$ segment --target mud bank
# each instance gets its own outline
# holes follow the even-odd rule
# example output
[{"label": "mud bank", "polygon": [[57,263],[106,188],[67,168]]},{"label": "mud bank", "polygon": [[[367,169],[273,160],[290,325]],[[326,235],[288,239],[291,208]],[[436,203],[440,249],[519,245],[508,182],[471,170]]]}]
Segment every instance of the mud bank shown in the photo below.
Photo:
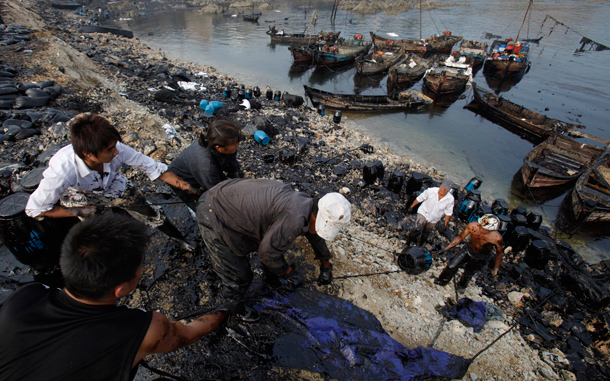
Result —
[{"label": "mud bank", "polygon": [[[608,282],[603,264],[590,269],[573,253],[566,259],[558,248],[547,267],[540,270],[527,267],[522,251],[506,259],[495,282],[482,274],[466,290],[464,296],[497,305],[506,315],[488,322],[480,333],[454,320],[448,321],[436,310],[454,296],[453,285],[441,287],[432,283],[448,258],[437,258],[428,271],[416,276],[400,271],[393,253],[400,252],[404,244],[404,229],[413,225],[414,216],[406,213],[409,196],[405,186],[394,192],[387,182],[393,173],[421,174],[424,187],[435,186],[443,177],[442,168],[435,169],[396,154],[351,127],[349,121],[334,122],[332,115],[321,116],[314,110],[266,98],[264,84],[248,83],[201,63],[180,62],[150,49],[137,40],[107,34],[79,34],[79,16],[30,1],[5,1],[4,21],[32,29],[31,39],[0,47],[3,65],[13,68],[15,87],[52,80],[63,91],[40,111],[56,110],[67,116],[86,111],[99,112],[116,124],[127,144],[167,164],[199,136],[211,120],[198,106],[202,99],[224,102],[218,113],[241,121],[250,137],[255,130],[264,130],[272,139],[265,147],[248,138],[238,152],[246,177],[278,179],[314,196],[329,191],[341,191],[353,202],[352,224],[331,244],[336,281],[330,286],[316,287],[317,263],[307,242],[300,239],[287,255],[307,280],[305,287],[320,293],[338,296],[373,314],[392,337],[408,347],[429,346],[469,358],[489,344],[528,311],[537,306],[530,323],[510,332],[485,352],[469,367],[469,379],[585,379],[604,379],[607,375],[608,313],[607,306],[591,307],[594,296],[583,294],[582,289],[566,287],[578,281],[562,282],[573,265]],[[149,357],[149,364],[184,379],[328,379],[326,375],[277,366],[270,358],[262,356],[279,333],[270,320],[255,327],[232,321],[224,329],[176,353]],[[149,248],[142,284],[126,303],[160,311],[173,318],[183,318],[216,305],[217,280],[204,253],[184,253],[157,231]],[[19,189],[20,179],[46,162],[51,148],[67,142],[65,121],[30,121],[38,133],[21,139],[10,137],[2,143],[0,162],[18,165],[2,182],[2,197]],[[194,240],[199,233],[188,211],[162,182],[153,183],[131,169],[125,175],[147,192],[151,201],[161,204],[174,223]],[[34,271],[12,260],[9,252],[2,246],[4,286],[32,280]],[[240,106],[241,101],[222,96],[227,85],[237,95],[242,85],[249,90],[258,85],[263,95],[253,98],[250,110]],[[441,248],[465,226],[454,217],[446,234],[434,233],[426,248],[433,252]],[[385,173],[369,184],[363,179],[363,168],[380,161]],[[28,112],[13,108],[0,110],[4,119],[26,120]],[[251,291],[253,297],[264,288],[256,257],[252,258],[257,275]],[[141,369],[137,379],[146,380],[156,378],[149,370]],[[545,290],[555,293],[542,307],[537,305],[549,295]],[[540,238],[553,242],[544,231],[539,231]],[[365,144],[374,147],[374,151],[360,148]]]}]

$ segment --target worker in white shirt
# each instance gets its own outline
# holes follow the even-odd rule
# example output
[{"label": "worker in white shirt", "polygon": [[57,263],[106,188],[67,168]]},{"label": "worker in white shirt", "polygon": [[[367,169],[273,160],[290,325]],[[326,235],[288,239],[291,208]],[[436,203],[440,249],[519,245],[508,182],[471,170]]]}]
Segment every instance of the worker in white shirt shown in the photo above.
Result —
[{"label": "worker in white shirt", "polygon": [[102,207],[119,207],[134,217],[150,226],[155,227],[176,240],[180,247],[189,250],[194,250],[180,232],[163,214],[161,208],[150,204],[139,190],[130,184],[119,171],[123,164],[137,168],[145,172],[151,180],[159,179],[178,188],[194,193],[198,192],[187,182],[167,170],[167,165],[160,163],[122,143],[121,135],[108,120],[97,114],[85,113],[77,116],[70,122],[71,143],[57,152],[49,161],[49,166],[44,172],[40,184],[30,197],[26,207],[26,215],[37,219],[75,217],[85,218],[91,216]]},{"label": "worker in white shirt", "polygon": [[454,196],[449,192],[454,183],[449,179],[445,178],[439,187],[428,188],[417,197],[410,206],[409,211],[413,211],[416,206],[421,203],[421,205],[418,209],[415,227],[409,231],[407,239],[407,246],[416,240],[418,247],[423,244],[434,227],[444,216],[444,223],[440,228],[444,230],[447,226],[453,213],[454,203]]}]

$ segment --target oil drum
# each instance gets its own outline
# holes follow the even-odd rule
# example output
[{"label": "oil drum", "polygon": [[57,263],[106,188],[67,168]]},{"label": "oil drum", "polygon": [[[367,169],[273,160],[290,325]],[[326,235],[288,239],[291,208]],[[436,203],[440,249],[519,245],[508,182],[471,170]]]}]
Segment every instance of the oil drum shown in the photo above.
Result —
[{"label": "oil drum", "polygon": [[470,216],[469,221],[470,222],[478,221],[479,218],[487,214],[491,214],[492,212],[491,208],[487,205],[483,204],[479,204],[479,205],[475,212],[471,214],[471,218]]},{"label": "oil drum", "polygon": [[512,246],[514,252],[520,252],[526,249],[529,244],[529,230],[524,226],[516,226],[512,231],[507,241],[508,245]]},{"label": "oil drum", "polygon": [[407,195],[412,195],[412,194],[420,189],[421,189],[423,182],[423,176],[422,174],[417,172],[413,172],[411,176],[407,182],[406,191]]},{"label": "oil drum", "polygon": [[27,216],[25,213],[25,208],[29,198],[29,193],[16,193],[3,198],[0,202],[0,238],[4,244],[13,254],[19,262],[39,269],[52,266],[57,263],[61,248],[61,239],[48,228],[45,224]]},{"label": "oil drum", "polygon": [[519,214],[515,214],[511,215],[511,221],[514,226],[527,226],[527,218],[525,215]]},{"label": "oil drum", "polygon": [[503,214],[498,216],[499,221],[498,232],[504,237],[507,231],[510,229],[511,225],[511,220],[509,216],[505,214]]},{"label": "oil drum", "polygon": [[428,270],[432,264],[432,258],[429,252],[424,250],[419,247],[414,246],[412,247],[405,247],[397,257],[397,263],[400,268],[409,274],[418,275]]},{"label": "oil drum", "polygon": [[508,214],[509,208],[509,206],[507,202],[503,199],[496,199],[492,204],[492,213],[498,216],[506,214]]},{"label": "oil drum", "polygon": [[534,240],[529,246],[526,251],[524,259],[527,265],[531,267],[536,269],[543,270],[548,262],[550,250],[548,245],[545,241],[541,240]]},{"label": "oil drum", "polygon": [[518,206],[511,211],[511,215],[519,214],[526,215],[527,215],[527,209],[523,206]]},{"label": "oil drum", "polygon": [[534,230],[538,230],[540,227],[542,223],[542,215],[538,213],[534,212],[530,212],[526,217],[527,221],[527,227],[530,229]]},{"label": "oil drum", "polygon": [[388,185],[387,187],[388,189],[396,194],[400,193],[403,187],[405,178],[405,173],[401,171],[398,171],[391,174],[388,181]]}]

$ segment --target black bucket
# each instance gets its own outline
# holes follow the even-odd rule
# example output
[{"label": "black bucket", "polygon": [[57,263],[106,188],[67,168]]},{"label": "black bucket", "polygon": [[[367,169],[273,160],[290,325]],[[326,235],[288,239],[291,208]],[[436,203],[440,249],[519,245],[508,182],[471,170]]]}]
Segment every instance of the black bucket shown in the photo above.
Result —
[{"label": "black bucket", "polygon": [[422,249],[418,247],[406,247],[397,257],[397,263],[400,268],[406,272],[410,274],[417,275],[422,273],[426,271],[431,267],[432,263],[432,258],[429,252]]},{"label": "black bucket", "polygon": [[369,162],[364,165],[363,170],[363,180],[369,185],[370,185],[374,184],[378,177],[377,167],[375,162]]},{"label": "black bucket", "polygon": [[523,226],[527,227],[527,218],[525,215],[519,214],[515,214],[511,215],[511,221],[514,227],[515,226]]},{"label": "black bucket", "polygon": [[507,215],[503,214],[498,216],[499,221],[498,232],[504,237],[507,231],[509,231],[511,227],[511,218]]},{"label": "black bucket", "polygon": [[266,92],[266,98],[269,100],[273,99],[273,90],[271,89],[267,89]]},{"label": "black bucket", "polygon": [[527,227],[533,230],[538,230],[540,227],[542,223],[542,215],[538,213],[534,212],[530,212],[526,217],[527,221]]},{"label": "black bucket", "polygon": [[508,214],[509,210],[509,204],[503,199],[496,199],[492,204],[492,213],[496,215],[497,216]]},{"label": "black bucket", "polygon": [[282,96],[281,91],[277,90],[278,91],[275,91],[273,98],[276,101],[280,101]]},{"label": "black bucket", "polygon": [[465,189],[468,192],[478,189],[482,183],[482,181],[476,177],[473,177],[466,186]]},{"label": "black bucket", "polygon": [[511,215],[519,214],[526,215],[527,215],[527,209],[523,206],[518,206],[511,211]]},{"label": "black bucket", "polygon": [[244,89],[239,89],[237,94],[237,98],[240,100],[242,100],[246,98],[246,94]]},{"label": "black bucket", "polygon": [[398,171],[391,174],[388,181],[388,185],[387,187],[388,189],[396,194],[400,193],[403,187],[405,178],[405,173],[401,171]]},{"label": "black bucket", "polygon": [[231,88],[230,86],[226,86],[223,92],[224,98],[230,98],[232,93]]},{"label": "black bucket", "polygon": [[524,260],[529,266],[536,269],[543,270],[546,266],[548,262],[550,250],[548,245],[545,241],[541,240],[534,240],[529,246],[526,251]]},{"label": "black bucket", "polygon": [[524,226],[516,226],[512,231],[509,237],[508,241],[508,245],[512,246],[514,252],[519,252],[525,250],[529,244],[529,230]]},{"label": "black bucket", "polygon": [[487,205],[483,204],[479,204],[478,208],[476,210],[471,216],[469,220],[469,222],[479,221],[478,220],[479,218],[487,214],[491,214],[491,209],[492,208]]},{"label": "black bucket", "polygon": [[415,192],[421,189],[423,182],[423,176],[422,174],[417,172],[413,172],[411,176],[407,182],[406,189],[406,194],[411,195]]},{"label": "black bucket", "polygon": [[385,170],[383,164],[380,160],[378,160],[373,163],[376,166],[377,176],[380,181],[383,180],[385,172]]},{"label": "black bucket", "polygon": [[253,94],[255,97],[259,97],[261,95],[261,91],[259,87],[257,86],[256,85],[253,89]]},{"label": "black bucket", "polygon": [[337,110],[334,114],[334,115],[333,119],[334,123],[340,123],[342,116],[342,112],[339,110]]},{"label": "black bucket", "polygon": [[16,258],[19,262],[37,269],[42,269],[50,267],[58,263],[58,260],[61,249],[61,242],[63,238],[54,233],[45,224],[27,216],[25,213],[25,208],[29,198],[29,193],[16,193],[3,198],[0,202],[0,239]]},{"label": "black bucket", "polygon": [[325,116],[325,105],[323,104],[319,104],[317,108],[318,114],[322,116]]},{"label": "black bucket", "polygon": [[472,215],[479,207],[481,200],[480,192],[476,190],[471,190],[467,195],[465,199],[462,203],[458,212],[458,218],[464,221],[468,221]]}]

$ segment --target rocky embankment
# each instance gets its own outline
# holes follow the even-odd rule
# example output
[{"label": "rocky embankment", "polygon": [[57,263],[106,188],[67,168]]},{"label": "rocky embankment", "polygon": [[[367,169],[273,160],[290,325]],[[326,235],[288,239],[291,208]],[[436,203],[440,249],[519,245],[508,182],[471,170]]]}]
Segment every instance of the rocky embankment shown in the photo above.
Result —
[{"label": "rocky embankment", "polygon": [[[522,250],[508,256],[495,280],[481,273],[462,296],[499,306],[503,311],[477,333],[455,320],[447,321],[436,309],[455,296],[453,286],[441,287],[432,283],[448,258],[435,258],[429,270],[414,276],[399,269],[394,258],[404,245],[404,229],[411,227],[415,218],[405,212],[411,192],[406,185],[411,178],[421,178],[423,188],[438,185],[443,173],[395,154],[351,127],[345,119],[335,124],[332,114],[322,116],[312,109],[266,98],[264,84],[248,83],[201,63],[180,62],[148,48],[139,41],[106,34],[78,33],[79,15],[30,0],[5,2],[2,17],[10,26],[0,26],[1,39],[0,136],[0,190],[2,197],[17,191],[31,191],[42,168],[58,147],[67,143],[66,121],[77,113],[89,111],[103,114],[116,124],[127,144],[167,164],[203,131],[212,119],[200,109],[200,100],[224,102],[217,114],[238,120],[245,126],[244,133],[250,137],[240,147],[239,158],[247,177],[278,179],[312,195],[341,190],[353,204],[352,224],[329,246],[334,255],[335,282],[330,286],[316,287],[317,263],[307,242],[299,239],[288,255],[306,279],[306,288],[341,297],[374,314],[391,336],[407,347],[428,346],[468,358],[476,354],[516,322],[521,323],[477,358],[466,375],[471,379],[608,379],[609,316],[607,311],[608,272],[604,264],[589,267],[568,246],[554,241],[544,229],[530,231],[533,238],[548,242],[551,251],[549,263],[537,269],[526,264]],[[326,376],[276,366],[261,354],[272,337],[272,327],[244,328],[231,322],[227,331],[220,331],[188,348],[169,355],[150,357],[154,366],[187,379],[218,378],[263,379],[322,379]],[[215,306],[218,283],[204,254],[198,255],[182,252],[157,232],[149,249],[142,284],[127,303],[158,310],[176,319]],[[193,219],[167,187],[130,170],[125,174],[147,192],[152,202],[164,203],[167,215],[195,240],[198,233]],[[32,270],[12,260],[3,246],[3,286],[31,280]],[[435,253],[462,229],[465,224],[454,217],[446,234],[434,233],[425,249]],[[252,98],[249,110],[240,105],[242,100],[222,95],[228,85],[234,95],[259,85],[262,95]],[[254,130],[264,130],[272,139],[265,147],[250,138]],[[137,377],[142,380],[155,378],[145,369]],[[258,275],[253,288],[260,286],[260,266],[253,260]],[[460,187],[455,194],[462,199],[466,194]],[[376,177],[364,178],[375,167]],[[268,337],[256,337],[256,332],[266,332]]]}]

